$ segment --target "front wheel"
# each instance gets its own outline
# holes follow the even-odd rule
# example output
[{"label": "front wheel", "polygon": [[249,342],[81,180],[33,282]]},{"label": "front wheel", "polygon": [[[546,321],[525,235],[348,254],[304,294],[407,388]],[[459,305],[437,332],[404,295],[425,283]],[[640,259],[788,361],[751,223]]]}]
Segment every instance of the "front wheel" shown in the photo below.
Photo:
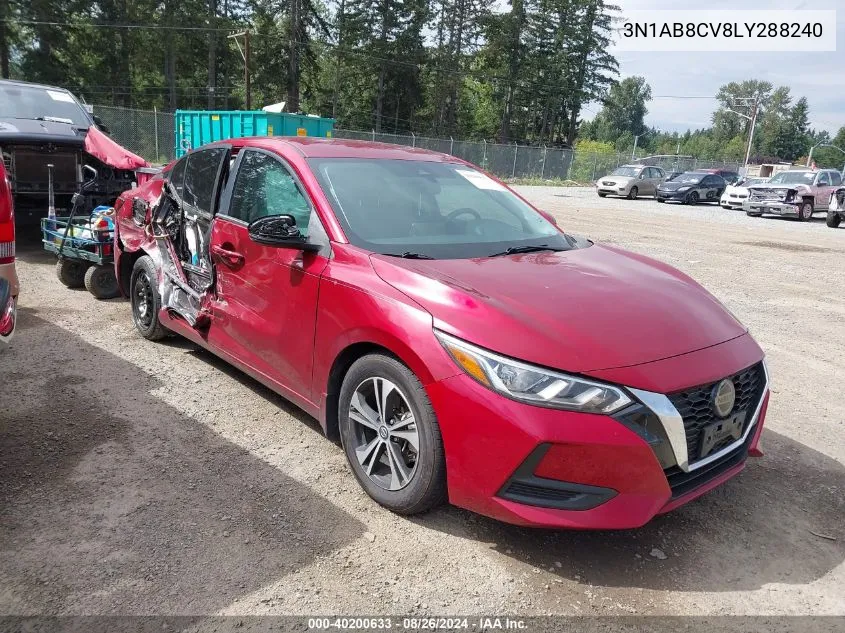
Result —
[{"label": "front wheel", "polygon": [[656,202],[659,203],[665,203],[665,199],[657,198],[656,197]]},{"label": "front wheel", "polygon": [[638,194],[638,189],[636,186],[632,187],[627,197],[630,200],[634,200],[637,198]]},{"label": "front wheel", "polygon": [[606,197],[608,193],[598,192],[598,196],[602,198]]},{"label": "front wheel", "polygon": [[688,195],[685,200],[686,204],[696,205],[699,201],[699,194],[695,191],[691,191]]},{"label": "front wheel", "polygon": [[829,211],[828,210],[826,218],[826,225],[831,228],[837,228],[840,224],[841,220],[841,216],[837,212]]},{"label": "front wheel", "polygon": [[804,201],[801,205],[799,212],[799,221],[808,221],[812,219],[813,211],[814,213],[813,204],[811,201]]},{"label": "front wheel", "polygon": [[399,514],[414,514],[424,512],[442,503],[446,497],[445,456],[440,431],[432,405],[419,380],[407,367],[394,358],[381,354],[371,354],[357,360],[346,374],[340,392],[338,412],[341,441],[352,471],[367,494],[380,504]]},{"label": "front wheel", "polygon": [[167,331],[160,322],[158,316],[161,304],[156,282],[157,276],[153,260],[149,256],[143,255],[135,262],[130,279],[130,299],[134,324],[139,333],[146,339],[154,341],[164,339],[167,335]]}]

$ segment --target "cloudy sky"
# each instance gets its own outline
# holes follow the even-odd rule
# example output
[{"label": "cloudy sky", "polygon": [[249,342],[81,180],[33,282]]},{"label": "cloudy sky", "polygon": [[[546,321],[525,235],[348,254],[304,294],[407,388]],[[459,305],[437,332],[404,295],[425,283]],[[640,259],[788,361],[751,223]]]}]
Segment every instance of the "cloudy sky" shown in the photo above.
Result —
[{"label": "cloudy sky", "polygon": [[[805,95],[809,101],[811,126],[817,129],[826,129],[833,135],[845,122],[845,0],[708,0],[706,6],[682,4],[675,0],[614,0],[624,10],[683,9],[771,10],[776,9],[837,9],[836,52],[689,52],[635,52],[613,51],[620,63],[621,78],[636,75],[644,76],[651,87],[654,98],[648,105],[647,124],[668,131],[692,129],[708,126],[716,103],[715,99],[691,99],[663,98],[678,95],[711,97],[722,84],[751,78],[769,81],[775,86],[788,85],[795,100]],[[600,106],[592,103],[589,107],[594,113]],[[585,118],[591,118],[593,114],[585,112]]]}]

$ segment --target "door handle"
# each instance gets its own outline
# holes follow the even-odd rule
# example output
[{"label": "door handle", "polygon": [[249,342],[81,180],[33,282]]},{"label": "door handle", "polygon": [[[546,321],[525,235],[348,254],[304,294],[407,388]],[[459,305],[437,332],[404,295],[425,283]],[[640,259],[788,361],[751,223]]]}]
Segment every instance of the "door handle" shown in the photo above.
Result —
[{"label": "door handle", "polygon": [[212,245],[210,250],[215,257],[222,263],[233,268],[241,266],[244,261],[244,256],[240,253],[226,249],[219,245]]}]

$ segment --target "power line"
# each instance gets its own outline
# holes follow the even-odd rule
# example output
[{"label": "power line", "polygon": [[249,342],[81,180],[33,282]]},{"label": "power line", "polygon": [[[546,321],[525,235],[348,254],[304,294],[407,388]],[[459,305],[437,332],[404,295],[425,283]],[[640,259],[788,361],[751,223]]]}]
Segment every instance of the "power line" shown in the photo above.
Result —
[{"label": "power line", "polygon": [[125,29],[152,30],[185,31],[222,32],[230,33],[235,29],[231,28],[188,26],[147,25],[131,24],[121,24],[86,22],[70,22],[27,20],[3,19],[2,22],[15,25],[19,24],[26,25],[51,26],[80,27],[106,28]]}]

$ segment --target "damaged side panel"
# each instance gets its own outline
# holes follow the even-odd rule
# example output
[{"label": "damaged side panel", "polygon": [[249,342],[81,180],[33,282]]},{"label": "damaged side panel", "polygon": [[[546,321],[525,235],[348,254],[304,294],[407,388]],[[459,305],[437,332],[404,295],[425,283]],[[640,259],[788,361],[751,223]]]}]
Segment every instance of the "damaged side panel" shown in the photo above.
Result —
[{"label": "damaged side panel", "polygon": [[164,188],[161,196],[151,207],[152,216],[151,229],[157,245],[157,267],[160,271],[159,290],[163,308],[170,310],[181,316],[193,327],[199,329],[207,326],[211,315],[210,307],[213,271],[208,254],[208,237],[210,233],[210,219],[203,214],[193,214],[182,211],[168,182]]}]

